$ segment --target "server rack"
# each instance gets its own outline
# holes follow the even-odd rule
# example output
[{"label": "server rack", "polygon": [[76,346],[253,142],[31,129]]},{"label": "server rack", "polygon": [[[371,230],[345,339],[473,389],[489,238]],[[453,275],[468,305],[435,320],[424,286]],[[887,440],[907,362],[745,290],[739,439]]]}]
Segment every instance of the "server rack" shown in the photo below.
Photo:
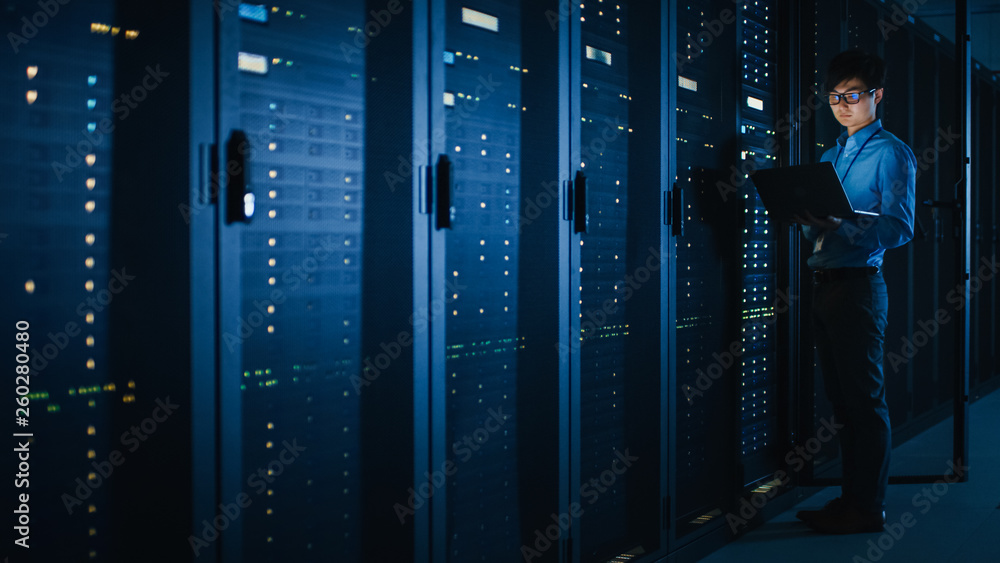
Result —
[{"label": "server rack", "polygon": [[660,24],[662,7],[639,2],[587,2],[570,21],[571,100],[570,187],[573,201],[584,203],[572,208],[573,235],[570,239],[570,312],[571,386],[576,388],[571,401],[571,456],[570,501],[582,505],[578,528],[573,531],[573,551],[579,561],[607,561],[614,557],[631,558],[662,552],[663,500],[660,479],[663,432],[649,425],[662,420],[660,397],[662,380],[659,307],[665,261],[660,244],[661,191],[651,188],[660,182]]},{"label": "server rack", "polygon": [[109,317],[111,305],[138,282],[128,264],[115,263],[111,254],[112,176],[116,127],[131,109],[115,89],[117,51],[131,48],[138,31],[115,17],[116,2],[43,6],[37,3],[14,1],[5,3],[2,19],[7,41],[0,66],[5,124],[0,133],[0,160],[5,171],[1,192],[6,202],[0,214],[0,258],[5,268],[0,285],[9,304],[0,313],[5,335],[18,347],[4,358],[11,397],[28,401],[18,405],[12,448],[21,453],[8,489],[16,511],[12,542],[21,538],[24,544],[9,546],[40,558],[84,560],[109,557],[113,550],[113,525],[119,514],[112,495],[119,460],[127,460],[139,439],[114,419],[115,410],[122,410],[138,425],[145,416],[135,403],[135,395],[144,391],[131,377],[116,379],[110,371]]}]

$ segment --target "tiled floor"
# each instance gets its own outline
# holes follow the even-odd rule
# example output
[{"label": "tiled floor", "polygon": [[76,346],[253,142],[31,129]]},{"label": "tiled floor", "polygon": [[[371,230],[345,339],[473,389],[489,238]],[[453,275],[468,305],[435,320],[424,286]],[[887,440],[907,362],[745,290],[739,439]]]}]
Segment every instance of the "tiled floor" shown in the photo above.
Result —
[{"label": "tiled floor", "polygon": [[[757,562],[944,563],[1000,563],[1000,390],[980,399],[970,406],[970,446],[969,481],[965,483],[928,485],[890,485],[887,500],[887,529],[882,533],[829,536],[815,533],[794,517],[797,510],[821,506],[839,494],[839,487],[827,488],[702,560],[706,563]],[[952,422],[950,418],[893,450],[892,475],[943,473],[951,456]],[[912,516],[906,520],[910,527],[900,524],[907,512]]]}]

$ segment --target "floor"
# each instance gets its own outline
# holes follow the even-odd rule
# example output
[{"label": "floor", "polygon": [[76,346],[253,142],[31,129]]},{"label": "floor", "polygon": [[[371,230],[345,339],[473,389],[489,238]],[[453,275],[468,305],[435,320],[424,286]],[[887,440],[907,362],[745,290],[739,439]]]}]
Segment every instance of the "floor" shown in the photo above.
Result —
[{"label": "floor", "polygon": [[[706,563],[753,562],[822,562],[879,563],[912,562],[957,563],[1000,562],[1000,390],[974,401],[970,407],[969,464],[969,481],[963,484],[890,485],[887,500],[887,527],[882,533],[829,536],[815,533],[794,517],[795,513],[804,508],[818,508],[839,494],[839,487],[826,488],[702,560]],[[952,449],[952,422],[950,418],[893,450],[891,475],[940,474],[947,471]]]}]

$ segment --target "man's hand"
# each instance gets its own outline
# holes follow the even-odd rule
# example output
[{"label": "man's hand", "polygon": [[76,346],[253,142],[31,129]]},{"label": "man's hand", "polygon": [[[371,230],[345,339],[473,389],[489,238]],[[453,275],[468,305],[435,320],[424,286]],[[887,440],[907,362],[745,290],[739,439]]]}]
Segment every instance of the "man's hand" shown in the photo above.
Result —
[{"label": "man's hand", "polygon": [[825,231],[832,231],[837,229],[843,221],[842,219],[832,216],[821,219],[814,216],[808,211],[804,211],[799,214],[792,216],[792,221],[801,224],[820,228]]}]

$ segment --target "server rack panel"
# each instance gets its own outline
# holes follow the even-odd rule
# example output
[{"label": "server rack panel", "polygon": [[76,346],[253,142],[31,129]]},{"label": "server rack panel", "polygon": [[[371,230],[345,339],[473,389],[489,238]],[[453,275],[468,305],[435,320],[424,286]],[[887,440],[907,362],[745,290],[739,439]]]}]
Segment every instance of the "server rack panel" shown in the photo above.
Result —
[{"label": "server rack panel", "polygon": [[[959,93],[956,81],[959,75],[953,47],[942,45],[938,53],[939,60],[938,73],[938,124],[933,136],[937,146],[928,144],[921,148],[921,155],[926,161],[932,146],[935,154],[933,161],[934,171],[938,178],[934,200],[947,203],[964,200],[965,184],[962,180],[964,173],[960,163],[962,156],[962,141],[946,144],[945,137],[961,130],[963,115],[958,112]],[[963,254],[955,248],[961,232],[960,213],[948,205],[937,208],[942,230],[936,258],[940,281],[936,299],[938,308],[944,308],[952,314],[954,321],[943,325],[936,338],[940,361],[935,380],[936,386],[928,387],[935,395],[935,405],[950,405],[954,394],[954,375],[957,370],[955,363],[956,354],[955,345],[956,333],[962,326],[960,310],[947,300],[952,291],[960,284],[955,273]]]},{"label": "server rack panel", "polygon": [[[979,244],[972,254],[980,263],[971,267],[971,271],[978,272],[984,258],[988,261],[997,255],[998,247],[997,209],[1000,204],[996,189],[1000,182],[997,167],[997,128],[989,125],[997,122],[998,87],[994,75],[990,77],[983,76],[978,83],[978,117],[973,119],[973,124],[978,130],[976,146],[978,152],[974,157],[979,164],[978,183],[974,192],[979,201],[973,205],[978,211],[978,225],[976,238]],[[976,335],[979,349],[972,361],[978,365],[977,382],[980,386],[998,374],[996,312],[998,308],[996,282],[992,280],[985,284],[979,296],[979,305],[977,312],[979,319]]]},{"label": "server rack panel", "polygon": [[[994,202],[993,185],[993,168],[994,164],[992,139],[993,133],[990,123],[995,123],[993,111],[993,86],[979,73],[972,81],[973,116],[972,124],[973,152],[971,156],[973,164],[972,207],[973,216],[972,233],[972,256],[973,262],[970,266],[970,276],[977,277],[982,258],[988,260],[994,254],[991,223],[983,220],[992,217]],[[989,282],[980,279],[981,286],[976,298],[976,304],[970,312],[973,332],[969,346],[970,386],[974,387],[988,379],[993,369],[990,340],[990,316],[991,295]],[[978,63],[973,63],[978,71],[981,67]]]},{"label": "server rack panel", "polygon": [[[912,37],[908,28],[903,27],[886,36],[883,55],[889,70],[883,96],[885,102],[880,109],[884,128],[909,144],[916,123],[912,111],[914,62]],[[886,251],[883,267],[883,275],[887,284],[895,290],[890,295],[888,323],[885,341],[888,350],[894,350],[902,339],[911,337],[911,328],[915,322],[911,300],[914,293],[914,281],[911,275],[913,266],[915,242],[900,249]],[[914,366],[912,362],[900,362],[896,357],[887,355],[884,369],[887,392],[886,397],[890,412],[890,420],[894,423],[903,423],[912,417],[910,399],[913,392],[913,374]],[[918,222],[915,226],[915,238],[925,237],[922,223]]]},{"label": "server rack panel", "polygon": [[[930,208],[921,204],[917,206],[915,217],[915,238],[911,243],[914,248],[914,263],[913,267],[914,293],[912,297],[914,319],[928,319],[938,307],[936,299],[938,272],[934,258],[939,239],[943,236],[940,210]],[[914,107],[927,107],[927,122],[916,123],[911,145],[917,155],[924,147],[932,146],[938,118],[936,104],[937,60],[932,46],[923,41],[915,41],[914,58],[923,62],[921,72],[915,73],[913,82],[914,98]],[[934,366],[941,365],[937,349],[934,345],[923,351],[926,362],[913,362],[913,374],[912,417],[932,409],[934,399],[926,389],[930,386]],[[916,183],[916,195],[919,202],[934,198],[936,192],[935,169],[921,170]]]},{"label": "server rack panel", "polygon": [[847,44],[853,48],[859,48],[872,53],[878,53],[880,48],[882,34],[878,24],[880,12],[877,7],[867,0],[846,0],[843,7],[846,12],[847,36]]},{"label": "server rack panel", "polygon": [[638,2],[588,2],[580,5],[578,42],[571,43],[571,56],[579,58],[579,75],[570,84],[579,97],[579,133],[571,140],[580,149],[573,189],[586,199],[586,228],[569,248],[578,264],[579,285],[569,288],[579,306],[579,332],[571,337],[579,351],[579,407],[573,406],[579,450],[572,450],[580,480],[577,502],[584,508],[579,523],[579,561],[598,561],[656,553],[660,546],[660,432],[648,427],[660,419],[660,396],[659,305],[661,263],[659,190],[648,189],[650,182],[659,182],[659,8]]},{"label": "server rack panel", "polygon": [[112,451],[123,448],[117,439],[122,429],[111,418],[115,403],[134,398],[125,381],[116,384],[109,371],[109,306],[123,287],[113,274],[123,269],[110,260],[112,157],[117,120],[114,60],[116,49],[127,48],[125,33],[115,15],[115,1],[59,6],[55,13],[44,12],[37,3],[15,1],[6,3],[2,18],[10,50],[0,63],[0,89],[7,94],[1,110],[7,121],[0,134],[0,160],[6,172],[1,191],[7,203],[0,212],[0,259],[6,265],[1,287],[10,301],[0,318],[13,344],[21,345],[3,361],[17,377],[16,397],[26,397],[16,428],[16,447],[23,447],[31,466],[7,485],[15,499],[25,494],[30,513],[23,515],[28,527],[13,532],[34,559],[110,560],[113,523],[120,509],[113,505],[107,475],[100,475],[95,465],[108,460]]},{"label": "server rack panel", "polygon": [[[556,30],[545,17],[545,11],[559,8],[550,4],[445,1],[430,3],[432,41],[424,64],[430,71],[427,125],[431,195],[428,267],[430,280],[429,305],[443,309],[431,318],[429,402],[417,403],[418,417],[426,416],[430,425],[429,467],[453,467],[453,472],[434,494],[430,525],[430,558],[436,561],[503,560],[520,555],[523,546],[537,550],[542,560],[560,558],[564,542],[553,540],[536,549],[536,530],[553,523],[547,517],[556,509],[561,438],[558,337],[556,330],[558,299],[534,309],[538,297],[558,291],[558,269],[539,260],[544,256],[552,258],[556,245],[552,183],[557,158],[551,146],[536,159],[524,147],[559,136],[551,115],[538,113],[557,104],[558,90],[550,88],[558,77],[559,55]],[[537,433],[531,425],[541,419],[553,425]],[[536,326],[530,326],[534,315],[551,315]],[[527,203],[546,201],[528,213]]]},{"label": "server rack panel", "polygon": [[[680,55],[677,60],[676,155],[676,186],[673,204],[682,206],[674,218],[683,221],[683,235],[676,237],[675,287],[676,296],[674,356],[670,360],[675,371],[673,391],[678,393],[671,447],[673,455],[672,491],[674,535],[689,537],[720,525],[736,490],[737,420],[737,364],[716,359],[742,345],[740,318],[743,267],[741,237],[744,224],[743,202],[723,195],[718,186],[727,184],[739,145],[736,108],[727,97],[729,77],[742,76],[742,64],[736,55],[737,29],[720,23],[737,15],[731,3],[680,3],[676,4],[677,32],[675,47]],[[710,31],[706,27],[718,19],[719,26]]]},{"label": "server rack panel", "polygon": [[[799,102],[815,109],[808,120],[803,120],[802,127],[807,142],[803,155],[804,162],[818,162],[824,152],[833,146],[840,132],[840,127],[830,112],[829,106],[818,97],[823,91],[827,64],[833,56],[847,47],[845,3],[829,2],[815,2],[809,4],[812,31],[808,34],[812,56],[806,56],[806,68],[810,69],[812,93]],[[811,272],[806,263],[811,248],[799,231],[802,250],[799,261],[801,283],[799,289],[801,301],[802,323],[805,334],[802,340],[802,365],[800,371],[809,382],[803,386],[801,399],[812,412],[810,426],[803,429],[803,436],[812,436],[824,419],[829,420],[832,416],[832,408],[826,396],[821,373],[818,367],[812,333],[813,328],[811,316],[812,299]],[[839,453],[835,444],[827,442],[814,457],[812,467],[823,467],[830,461],[838,458]]]},{"label": "server rack panel", "polygon": [[[361,436],[396,436],[361,415],[365,389],[395,360],[368,341],[387,320],[362,317],[365,289],[378,285],[363,272],[373,252],[385,251],[384,247],[367,248],[366,193],[389,189],[386,178],[368,179],[366,163],[379,160],[372,153],[386,135],[384,128],[371,136],[367,100],[374,83],[387,76],[370,70],[366,48],[375,41],[366,2],[329,3],[302,1],[279,6],[240,4],[220,15],[220,137],[223,145],[242,131],[245,140],[221,162],[247,169],[247,220],[230,223],[228,215],[221,220],[220,243],[224,257],[219,284],[239,288],[235,295],[223,294],[220,353],[233,361],[223,361],[221,378],[224,418],[223,441],[222,497],[243,492],[252,501],[223,545],[222,559],[249,561],[290,557],[303,561],[335,558],[362,560],[363,526],[373,520],[362,504],[363,492],[370,490],[363,467],[383,465],[390,454],[362,452]],[[383,386],[406,389],[405,377],[381,379]],[[396,358],[410,351],[393,341]],[[405,111],[387,112],[406,124]],[[404,238],[405,220],[392,231]],[[380,205],[393,205],[379,192]],[[385,397],[380,390],[364,400]],[[406,503],[405,487],[398,492]]]},{"label": "server rack panel", "polygon": [[[778,295],[776,284],[778,266],[776,258],[778,225],[771,222],[751,183],[746,182],[740,195],[744,209],[742,257],[743,269],[741,327],[742,339],[740,395],[740,449],[743,487],[770,478],[782,462],[780,448],[784,443],[777,434],[780,415],[777,352],[774,325]],[[741,23],[743,72],[739,110],[742,169],[770,168],[777,163],[779,144],[775,128],[777,109],[776,61],[778,52],[775,2],[743,3]]]},{"label": "server rack panel", "polygon": [[516,439],[518,424],[516,398],[517,348],[523,344],[517,332],[518,274],[517,202],[520,196],[518,178],[520,123],[523,104],[520,95],[520,9],[495,2],[474,10],[453,2],[445,3],[445,121],[443,125],[447,157],[453,162],[454,186],[452,205],[454,220],[444,251],[445,270],[455,289],[446,290],[446,315],[444,387],[446,459],[460,466],[448,480],[446,494],[446,560],[496,560],[519,549],[520,535]]}]

